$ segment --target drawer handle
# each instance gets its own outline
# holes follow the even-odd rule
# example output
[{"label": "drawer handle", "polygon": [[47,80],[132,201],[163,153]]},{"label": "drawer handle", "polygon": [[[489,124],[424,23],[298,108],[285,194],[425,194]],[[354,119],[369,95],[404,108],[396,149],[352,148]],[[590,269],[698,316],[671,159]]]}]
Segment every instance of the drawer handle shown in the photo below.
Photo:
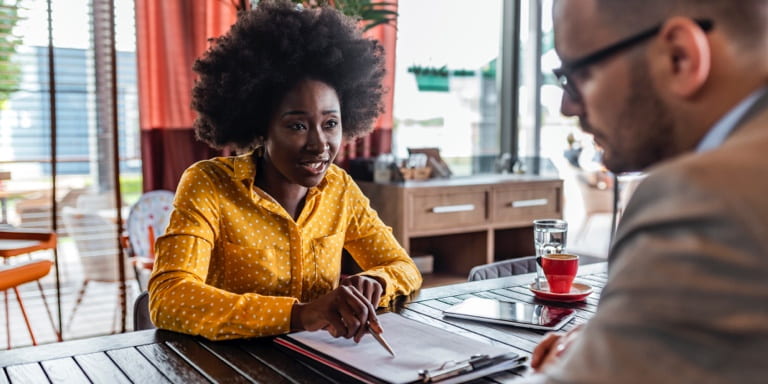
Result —
[{"label": "drawer handle", "polygon": [[544,198],[540,199],[520,200],[511,202],[510,205],[514,208],[528,207],[539,206],[543,206],[548,204],[548,199]]},{"label": "drawer handle", "polygon": [[459,205],[437,206],[432,208],[431,211],[434,213],[450,213],[461,212],[472,211],[476,208],[474,204],[463,204]]}]

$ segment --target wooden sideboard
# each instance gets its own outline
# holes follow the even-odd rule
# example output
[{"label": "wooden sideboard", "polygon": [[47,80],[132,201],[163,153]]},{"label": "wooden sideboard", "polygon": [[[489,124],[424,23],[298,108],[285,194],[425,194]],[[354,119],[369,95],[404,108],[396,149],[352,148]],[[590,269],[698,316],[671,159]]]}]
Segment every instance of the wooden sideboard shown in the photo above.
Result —
[{"label": "wooden sideboard", "polygon": [[425,276],[425,279],[441,279],[445,281],[464,280],[473,266],[500,260],[530,255],[534,254],[532,220],[539,218],[562,218],[562,179],[523,175],[483,175],[462,178],[390,183],[357,182],[364,193],[370,200],[372,207],[377,211],[383,222],[392,227],[395,236],[412,257],[427,254],[434,255],[434,276]]}]

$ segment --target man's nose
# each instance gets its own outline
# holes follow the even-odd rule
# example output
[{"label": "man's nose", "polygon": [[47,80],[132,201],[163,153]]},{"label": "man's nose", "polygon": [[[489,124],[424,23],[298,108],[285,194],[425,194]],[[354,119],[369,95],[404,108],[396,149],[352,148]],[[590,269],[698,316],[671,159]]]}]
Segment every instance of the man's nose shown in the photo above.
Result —
[{"label": "man's nose", "polygon": [[583,103],[579,101],[574,100],[567,92],[563,92],[561,103],[561,113],[565,116],[571,117],[574,116],[581,116],[584,112]]}]

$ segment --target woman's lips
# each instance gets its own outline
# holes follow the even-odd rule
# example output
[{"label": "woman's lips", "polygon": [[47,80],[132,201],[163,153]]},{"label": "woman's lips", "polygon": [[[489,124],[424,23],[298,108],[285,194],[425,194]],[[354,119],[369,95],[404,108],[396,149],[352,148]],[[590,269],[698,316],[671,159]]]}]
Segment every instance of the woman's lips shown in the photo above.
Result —
[{"label": "woman's lips", "polygon": [[322,160],[318,161],[311,161],[299,163],[300,166],[307,171],[313,174],[320,174],[324,172],[329,162],[327,161]]}]

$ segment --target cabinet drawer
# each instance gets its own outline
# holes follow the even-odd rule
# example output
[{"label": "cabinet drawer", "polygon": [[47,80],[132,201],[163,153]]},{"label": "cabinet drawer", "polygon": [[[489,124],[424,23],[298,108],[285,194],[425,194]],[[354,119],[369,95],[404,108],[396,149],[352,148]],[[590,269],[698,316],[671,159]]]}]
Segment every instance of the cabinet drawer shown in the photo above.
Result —
[{"label": "cabinet drawer", "polygon": [[546,187],[548,188],[511,188],[494,190],[493,206],[491,207],[494,217],[494,222],[529,222],[535,219],[546,218],[557,218],[561,217],[560,198],[560,188]]},{"label": "cabinet drawer", "polygon": [[435,229],[458,228],[468,225],[481,224],[486,221],[486,192],[481,190],[463,192],[423,195],[411,195],[411,213],[408,225],[409,229],[418,231]]}]

